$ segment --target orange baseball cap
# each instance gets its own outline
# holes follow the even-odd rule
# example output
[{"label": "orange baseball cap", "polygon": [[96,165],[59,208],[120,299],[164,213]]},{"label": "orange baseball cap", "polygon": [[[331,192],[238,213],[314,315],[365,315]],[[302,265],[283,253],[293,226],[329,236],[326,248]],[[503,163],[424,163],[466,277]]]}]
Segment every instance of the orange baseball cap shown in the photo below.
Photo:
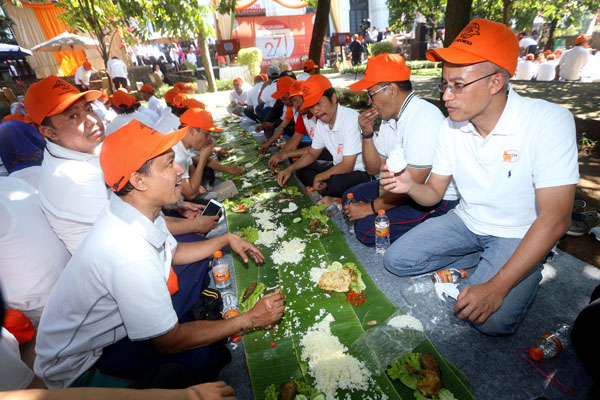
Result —
[{"label": "orange baseball cap", "polygon": [[9,121],[24,121],[25,117],[20,114],[11,114],[4,116],[2,120],[2,123]]},{"label": "orange baseball cap", "polygon": [[168,134],[163,134],[136,120],[132,121],[108,136],[103,143],[99,158],[104,175],[105,182],[113,192],[117,192],[123,188],[129,180],[130,174],[136,171],[147,161],[169,150],[183,138],[187,132],[187,128],[183,128]]},{"label": "orange baseball cap", "polygon": [[459,65],[469,65],[488,61],[504,69],[509,72],[511,76],[514,75],[518,61],[519,49],[518,41],[511,29],[500,23],[478,18],[473,20],[465,27],[448,48],[430,49],[426,52],[427,59],[431,61],[442,61]]},{"label": "orange baseball cap", "polygon": [[576,38],[575,43],[577,45],[585,42],[591,38],[591,36],[581,35],[580,35]]},{"label": "orange baseball cap", "polygon": [[309,59],[303,63],[303,70],[306,72],[310,71],[316,68],[317,67],[315,63],[310,59]]},{"label": "orange baseball cap", "polygon": [[4,326],[17,340],[20,345],[31,341],[35,334],[33,325],[31,321],[22,311],[14,309],[4,309]]},{"label": "orange baseball cap", "polygon": [[316,104],[320,100],[324,93],[327,89],[332,88],[332,85],[328,78],[323,75],[318,74],[310,76],[304,83],[302,93],[304,98],[304,102],[301,109],[305,109],[310,107]]},{"label": "orange baseball cap", "polygon": [[117,90],[111,97],[111,104],[115,107],[125,110],[130,108],[134,105],[139,103],[136,97],[122,90]]},{"label": "orange baseball cap", "polygon": [[562,49],[559,49],[555,50],[554,54],[558,56],[560,56],[563,52],[563,50]]},{"label": "orange baseball cap", "polygon": [[260,76],[261,77],[263,81],[268,81],[269,78],[268,78],[267,74],[263,73],[261,73]]},{"label": "orange baseball cap", "polygon": [[233,84],[241,84],[239,85],[243,84],[243,79],[241,77],[237,77],[233,80]]},{"label": "orange baseball cap", "polygon": [[193,98],[187,98],[183,100],[181,109],[182,108],[193,109],[193,108],[206,109],[205,104]]},{"label": "orange baseball cap", "polygon": [[44,79],[31,85],[25,95],[24,102],[25,107],[33,122],[40,125],[45,118],[62,113],[80,99],[84,97],[86,101],[92,101],[101,96],[101,92],[96,90],[81,92],[70,84],[54,75],[52,75]]},{"label": "orange baseball cap", "polygon": [[380,82],[389,82],[406,81],[410,79],[411,70],[407,66],[403,57],[398,54],[389,54],[385,53],[377,56],[371,57],[368,59],[367,66],[363,79],[349,86],[349,89],[356,91],[361,91],[369,88]]},{"label": "orange baseball cap", "polygon": [[183,108],[183,101],[189,98],[191,98],[191,96],[186,93],[182,93],[180,92],[175,95],[171,101],[172,105],[178,108]]},{"label": "orange baseball cap", "polygon": [[86,70],[91,70],[92,68],[92,67],[91,63],[87,62],[86,63],[85,61],[83,65]]},{"label": "orange baseball cap", "polygon": [[277,91],[273,93],[271,97],[275,99],[280,99],[287,95],[289,91],[289,89],[293,82],[296,80],[288,76],[284,76],[284,77],[278,79],[277,82]]},{"label": "orange baseball cap", "polygon": [[303,91],[304,81],[294,81],[291,85],[289,89],[289,96],[290,98],[294,96],[303,95]]},{"label": "orange baseball cap", "polygon": [[165,92],[164,98],[165,102],[169,104],[169,105],[173,104],[173,100],[174,98],[178,93],[178,91],[174,88]]},{"label": "orange baseball cap", "polygon": [[543,54],[546,56],[552,53],[552,51],[548,49],[549,50],[545,50]]},{"label": "orange baseball cap", "polygon": [[528,60],[534,60],[535,58],[534,54],[530,53],[526,55],[525,59]]},{"label": "orange baseball cap", "polygon": [[205,110],[197,108],[193,108],[184,112],[180,118],[181,124],[186,126],[203,129],[212,132],[221,132],[225,130],[215,126],[213,121],[212,114]]},{"label": "orange baseball cap", "polygon": [[145,92],[149,93],[154,94],[154,90],[152,86],[147,84],[143,84],[139,91],[141,92]]},{"label": "orange baseball cap", "polygon": [[186,82],[179,82],[173,87],[178,91],[180,92],[189,90],[193,90],[195,89],[192,83]]}]

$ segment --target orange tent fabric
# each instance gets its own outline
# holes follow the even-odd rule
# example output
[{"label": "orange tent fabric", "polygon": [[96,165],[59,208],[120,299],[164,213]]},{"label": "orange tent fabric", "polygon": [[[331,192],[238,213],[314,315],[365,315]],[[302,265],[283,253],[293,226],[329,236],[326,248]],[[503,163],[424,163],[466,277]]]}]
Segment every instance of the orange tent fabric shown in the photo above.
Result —
[{"label": "orange tent fabric", "polygon": [[[31,4],[22,2],[22,4],[33,9],[39,24],[47,40],[59,35],[69,28],[64,23],[58,20],[58,15],[62,11],[53,4]],[[59,65],[59,72],[66,76],[75,74],[78,67],[86,61],[86,57],[84,52],[80,50],[74,51],[62,51],[53,53]]]}]

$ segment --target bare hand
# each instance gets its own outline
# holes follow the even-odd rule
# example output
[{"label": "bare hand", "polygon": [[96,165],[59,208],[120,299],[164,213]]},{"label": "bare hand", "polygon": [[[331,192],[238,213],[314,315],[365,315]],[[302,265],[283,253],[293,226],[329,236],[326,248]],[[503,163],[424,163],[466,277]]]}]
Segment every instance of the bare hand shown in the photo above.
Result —
[{"label": "bare hand", "polygon": [[269,168],[272,170],[275,170],[278,166],[279,163],[285,158],[283,154],[284,153],[279,153],[270,157],[270,158],[268,161]]},{"label": "bare hand", "polygon": [[402,171],[396,174],[389,171],[387,164],[381,169],[380,176],[380,184],[386,190],[393,193],[406,193],[410,191],[414,182],[411,177],[410,173],[406,168]]},{"label": "bare hand", "polygon": [[262,154],[266,153],[270,146],[268,142],[269,141],[264,141],[266,142],[262,144],[259,150],[259,153]]},{"label": "bare hand", "polygon": [[365,217],[373,214],[370,204],[361,201],[353,204],[347,204],[343,206],[344,215],[348,221],[354,221]]},{"label": "bare hand", "polygon": [[257,248],[250,242],[245,240],[234,234],[230,234],[230,238],[229,243],[230,248],[241,257],[244,263],[248,263],[248,256],[245,254],[248,253],[256,263],[262,263],[264,260],[264,256],[258,248]]},{"label": "bare hand", "polygon": [[326,182],[321,180],[323,178],[320,178],[320,174],[319,174],[317,175],[316,175],[313,181],[313,185],[312,186],[313,190],[321,191],[325,189],[327,187],[327,183]]},{"label": "bare hand", "polygon": [[228,172],[229,173],[233,175],[238,175],[246,171],[245,170],[243,167],[236,165],[232,165],[227,168]]},{"label": "bare hand", "polygon": [[504,297],[489,281],[487,283],[469,286],[462,290],[458,297],[454,310],[458,315],[458,319],[467,319],[476,323],[481,324],[486,321],[489,316],[499,309],[502,304]]},{"label": "bare hand", "polygon": [[233,388],[222,381],[218,381],[216,382],[211,382],[192,386],[186,389],[190,394],[189,398],[193,400],[233,400],[237,399]]},{"label": "bare hand", "polygon": [[292,172],[289,168],[289,167],[283,170],[278,173],[277,181],[280,187],[284,187],[285,183],[288,181],[291,176]]},{"label": "bare hand", "polygon": [[373,131],[373,125],[375,120],[379,114],[375,108],[371,107],[361,113],[358,118],[358,122],[361,129],[362,133],[366,135],[370,135]]},{"label": "bare hand", "polygon": [[284,303],[285,296],[280,293],[278,289],[276,291],[263,296],[249,312],[252,323],[252,327],[265,327],[273,324],[279,320],[282,316],[285,308]]},{"label": "bare hand", "polygon": [[175,210],[179,213],[179,215],[185,218],[195,218],[198,214],[200,212],[204,209],[204,206],[189,202],[185,201]]},{"label": "bare hand", "polygon": [[196,223],[196,227],[195,231],[198,233],[207,233],[216,227],[217,223],[218,225],[219,216],[206,216],[198,215],[194,220]]}]

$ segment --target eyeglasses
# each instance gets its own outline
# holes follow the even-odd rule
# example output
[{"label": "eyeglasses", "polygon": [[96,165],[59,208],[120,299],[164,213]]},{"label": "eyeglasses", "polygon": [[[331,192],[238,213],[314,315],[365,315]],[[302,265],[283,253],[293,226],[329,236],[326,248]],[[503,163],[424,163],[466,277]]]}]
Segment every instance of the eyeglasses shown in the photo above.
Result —
[{"label": "eyeglasses", "polygon": [[455,85],[450,85],[446,82],[442,82],[437,84],[437,89],[441,94],[445,93],[446,89],[449,89],[451,93],[455,94],[459,94],[466,87],[472,84],[489,77],[494,75],[499,72],[495,72],[490,74],[489,74],[473,81],[464,84],[460,83],[456,83]]},{"label": "eyeglasses", "polygon": [[390,84],[387,84],[377,90],[375,92],[371,93],[367,90],[367,94],[370,100],[373,101],[374,96],[378,93],[386,89],[389,85]]}]

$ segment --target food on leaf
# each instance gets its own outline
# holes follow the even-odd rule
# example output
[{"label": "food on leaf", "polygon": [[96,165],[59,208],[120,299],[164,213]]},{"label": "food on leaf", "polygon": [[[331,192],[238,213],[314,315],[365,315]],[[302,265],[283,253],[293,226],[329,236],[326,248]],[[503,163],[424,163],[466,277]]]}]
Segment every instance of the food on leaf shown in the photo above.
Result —
[{"label": "food on leaf", "polygon": [[[256,284],[254,282],[249,286],[241,297],[239,301],[239,309],[241,313],[246,312],[253,308],[254,306],[263,295],[265,291],[266,287],[264,283],[260,282]],[[254,285],[255,285],[254,289],[250,291],[248,290]],[[247,295],[246,297],[246,293],[250,293]]]},{"label": "food on leaf", "polygon": [[259,237],[258,230],[253,227],[249,226],[247,227],[241,228],[238,232],[238,236],[250,242],[254,243]]},{"label": "food on leaf", "polygon": [[253,293],[257,286],[257,284],[258,283],[254,282],[247,287],[242,298],[242,302],[246,301],[251,294]]},{"label": "food on leaf", "polygon": [[302,221],[302,218],[298,217],[296,218],[294,218],[292,222],[294,223],[298,223]]},{"label": "food on leaf", "polygon": [[292,380],[292,381],[285,382],[281,384],[280,391],[280,396],[281,400],[294,400],[295,397],[297,392],[297,387],[296,382]]},{"label": "food on leaf", "polygon": [[339,269],[334,271],[330,271],[323,273],[319,282],[318,285],[321,289],[339,292],[345,292],[349,291],[350,287],[351,279],[351,274],[348,269]]},{"label": "food on leaf", "polygon": [[389,377],[393,379],[399,379],[403,384],[412,389],[415,389],[414,396],[416,400],[448,400],[455,399],[454,395],[449,390],[442,388],[441,377],[441,371],[436,359],[432,354],[408,353],[391,364],[386,371]]}]

